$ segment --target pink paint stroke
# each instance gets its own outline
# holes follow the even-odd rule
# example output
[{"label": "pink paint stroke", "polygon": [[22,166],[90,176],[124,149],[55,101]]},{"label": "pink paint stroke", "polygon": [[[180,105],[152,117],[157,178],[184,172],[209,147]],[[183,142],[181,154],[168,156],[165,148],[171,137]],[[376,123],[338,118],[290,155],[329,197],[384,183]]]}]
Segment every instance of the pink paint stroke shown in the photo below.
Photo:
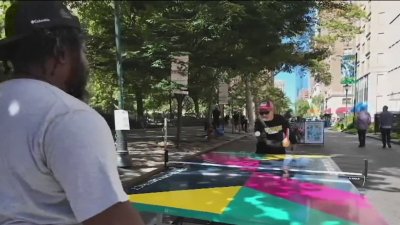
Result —
[{"label": "pink paint stroke", "polygon": [[202,159],[207,161],[210,162],[225,165],[239,166],[242,167],[241,170],[246,171],[256,171],[260,165],[260,161],[253,159],[245,157],[240,157],[228,154],[212,153],[209,153],[202,155]]},{"label": "pink paint stroke", "polygon": [[319,210],[362,225],[389,225],[383,218],[372,206],[367,199],[358,194],[322,185],[289,178],[284,178],[269,173],[259,172],[255,172],[247,182],[245,186],[279,197]]}]

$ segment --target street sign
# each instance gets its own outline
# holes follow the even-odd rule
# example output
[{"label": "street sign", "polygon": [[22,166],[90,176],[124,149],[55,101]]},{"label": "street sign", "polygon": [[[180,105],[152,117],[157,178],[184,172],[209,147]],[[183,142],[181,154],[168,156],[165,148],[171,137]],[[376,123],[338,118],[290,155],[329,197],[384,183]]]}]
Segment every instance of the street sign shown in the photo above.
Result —
[{"label": "street sign", "polygon": [[187,95],[188,93],[187,89],[188,81],[188,68],[189,56],[187,55],[184,55],[180,56],[173,56],[173,58],[171,64],[171,81],[175,82],[183,86],[183,87],[178,90],[173,90],[174,95],[175,94],[183,94]]},{"label": "street sign", "polygon": [[219,86],[219,104],[229,104],[229,85],[226,83],[220,83]]}]

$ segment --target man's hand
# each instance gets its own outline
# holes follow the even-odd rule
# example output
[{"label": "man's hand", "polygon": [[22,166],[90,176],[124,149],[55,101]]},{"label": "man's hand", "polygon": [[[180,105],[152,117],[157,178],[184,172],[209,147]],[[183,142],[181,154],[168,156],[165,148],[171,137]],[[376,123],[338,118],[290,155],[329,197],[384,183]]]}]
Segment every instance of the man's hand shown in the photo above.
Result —
[{"label": "man's hand", "polygon": [[[132,207],[132,203],[128,201],[124,202],[115,204],[104,211],[83,222],[84,225],[145,225],[140,215],[137,210]],[[92,203],[95,204],[97,203]]]},{"label": "man's hand", "polygon": [[282,146],[286,148],[290,146],[289,136],[290,132],[289,134],[289,129],[287,129],[285,135],[284,133],[284,138],[282,142]]}]

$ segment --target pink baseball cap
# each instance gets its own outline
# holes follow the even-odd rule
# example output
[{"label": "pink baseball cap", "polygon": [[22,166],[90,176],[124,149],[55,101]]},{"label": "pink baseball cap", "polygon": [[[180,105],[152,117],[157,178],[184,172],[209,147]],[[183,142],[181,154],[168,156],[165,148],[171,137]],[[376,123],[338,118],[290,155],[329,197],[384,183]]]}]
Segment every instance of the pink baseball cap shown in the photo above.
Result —
[{"label": "pink baseball cap", "polygon": [[260,104],[258,109],[259,111],[260,112],[273,111],[274,107],[273,103],[271,102],[273,101],[267,101],[265,102],[264,102]]}]

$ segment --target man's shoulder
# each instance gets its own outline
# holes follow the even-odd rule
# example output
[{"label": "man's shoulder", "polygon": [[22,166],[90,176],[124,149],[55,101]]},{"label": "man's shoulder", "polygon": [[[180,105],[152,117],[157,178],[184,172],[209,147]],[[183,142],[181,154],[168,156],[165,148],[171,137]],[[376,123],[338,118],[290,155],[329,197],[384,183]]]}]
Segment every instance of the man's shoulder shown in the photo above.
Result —
[{"label": "man's shoulder", "polygon": [[62,114],[77,110],[86,110],[95,113],[93,109],[85,103],[78,99],[68,94],[62,90],[46,82],[38,80],[30,79],[15,79],[1,83],[0,88],[4,91],[8,93],[6,94],[12,96],[16,99],[22,103],[26,104],[33,111],[41,111],[46,112],[46,114],[52,113],[53,114]]}]

